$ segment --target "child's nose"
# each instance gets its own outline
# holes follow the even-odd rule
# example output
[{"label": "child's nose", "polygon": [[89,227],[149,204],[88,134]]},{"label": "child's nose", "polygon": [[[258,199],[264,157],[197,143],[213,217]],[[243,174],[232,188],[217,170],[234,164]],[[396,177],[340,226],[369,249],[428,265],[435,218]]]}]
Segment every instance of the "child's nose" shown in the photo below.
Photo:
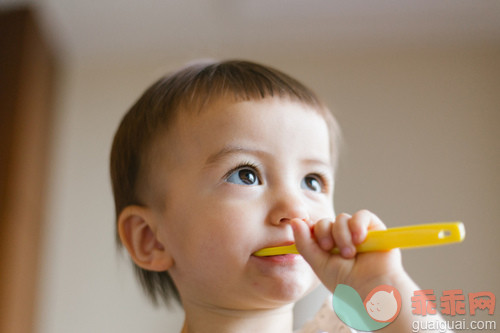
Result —
[{"label": "child's nose", "polygon": [[309,219],[309,215],[308,210],[304,201],[301,197],[299,193],[295,193],[290,191],[288,191],[275,197],[274,205],[271,212],[270,217],[270,223],[274,225],[280,225],[284,223],[289,223],[292,219],[296,218],[303,219]]}]

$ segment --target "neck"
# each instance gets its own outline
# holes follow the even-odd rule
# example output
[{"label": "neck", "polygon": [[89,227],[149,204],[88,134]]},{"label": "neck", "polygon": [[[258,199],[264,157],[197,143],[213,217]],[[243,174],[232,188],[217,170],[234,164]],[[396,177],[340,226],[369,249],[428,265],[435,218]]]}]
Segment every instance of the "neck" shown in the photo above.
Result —
[{"label": "neck", "polygon": [[186,316],[182,333],[219,332],[217,333],[235,332],[244,333],[248,332],[273,333],[291,333],[293,324],[293,314],[292,316],[293,303],[279,308],[272,309],[246,310],[237,310],[211,307],[189,306],[184,305]]}]

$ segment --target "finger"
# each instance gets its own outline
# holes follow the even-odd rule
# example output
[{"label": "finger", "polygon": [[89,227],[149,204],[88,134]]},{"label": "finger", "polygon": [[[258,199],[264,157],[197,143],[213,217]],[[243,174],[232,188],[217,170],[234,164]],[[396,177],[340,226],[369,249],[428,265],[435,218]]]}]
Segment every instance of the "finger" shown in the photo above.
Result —
[{"label": "finger", "polygon": [[369,225],[369,230],[386,230],[387,228],[387,227],[383,221],[376,215],[372,213],[372,218],[370,226]]},{"label": "finger", "polygon": [[321,219],[314,225],[313,230],[316,240],[321,248],[326,251],[330,251],[334,246],[334,240],[332,234],[332,229],[333,221],[330,219]]},{"label": "finger", "polygon": [[336,220],[332,228],[332,234],[335,243],[341,254],[345,258],[351,258],[355,256],[356,250],[352,240],[351,232],[348,225],[351,218],[351,216],[344,213],[337,216]]},{"label": "finger", "polygon": [[382,230],[386,228],[383,222],[376,215],[371,212],[367,210],[361,210],[356,212],[348,222],[352,237],[353,243],[356,245],[361,244],[366,238],[367,232],[370,230]]},{"label": "finger", "polygon": [[296,246],[299,252],[315,271],[320,270],[325,266],[329,256],[328,252],[326,252],[320,248],[319,244],[316,241],[311,233],[311,229],[306,222],[300,219],[292,219],[290,222],[293,230],[295,241]]},{"label": "finger", "polygon": [[370,226],[372,218],[372,213],[366,210],[361,210],[356,212],[349,221],[348,225],[351,232],[352,238],[353,243],[356,245],[361,243],[365,240],[367,232]]}]

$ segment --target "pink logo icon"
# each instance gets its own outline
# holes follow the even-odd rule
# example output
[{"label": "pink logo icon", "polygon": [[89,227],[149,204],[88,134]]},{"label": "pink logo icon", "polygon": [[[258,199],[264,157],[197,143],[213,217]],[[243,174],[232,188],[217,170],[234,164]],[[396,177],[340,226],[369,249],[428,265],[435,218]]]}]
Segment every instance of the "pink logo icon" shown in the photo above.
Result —
[{"label": "pink logo icon", "polygon": [[377,322],[392,322],[399,314],[401,307],[401,297],[397,289],[388,285],[380,285],[373,289],[367,296],[364,302],[365,309],[370,317]]}]

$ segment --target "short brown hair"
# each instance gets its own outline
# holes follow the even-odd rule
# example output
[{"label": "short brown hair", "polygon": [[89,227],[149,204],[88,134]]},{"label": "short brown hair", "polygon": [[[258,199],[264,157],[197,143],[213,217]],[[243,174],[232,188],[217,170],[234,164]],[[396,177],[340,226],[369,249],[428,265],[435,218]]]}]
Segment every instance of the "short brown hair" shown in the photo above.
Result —
[{"label": "short brown hair", "polygon": [[[328,125],[332,144],[332,155],[336,163],[338,152],[339,129],[331,113],[310,89],[291,77],[275,69],[248,61],[231,60],[220,62],[206,62],[193,64],[160,79],[145,91],[139,99],[124,116],[115,135],[111,150],[110,169],[117,218],[125,207],[132,205],[146,205],[146,200],[139,189],[143,186],[148,173],[149,150],[159,135],[164,133],[173,122],[178,112],[198,112],[218,98],[233,98],[235,102],[262,99],[269,97],[287,98],[309,106],[321,113]],[[160,300],[167,303],[173,298],[180,301],[179,294],[168,272],[156,272],[145,270],[134,264],[136,273],[146,293],[156,305]],[[122,244],[117,235],[117,244]]]}]

